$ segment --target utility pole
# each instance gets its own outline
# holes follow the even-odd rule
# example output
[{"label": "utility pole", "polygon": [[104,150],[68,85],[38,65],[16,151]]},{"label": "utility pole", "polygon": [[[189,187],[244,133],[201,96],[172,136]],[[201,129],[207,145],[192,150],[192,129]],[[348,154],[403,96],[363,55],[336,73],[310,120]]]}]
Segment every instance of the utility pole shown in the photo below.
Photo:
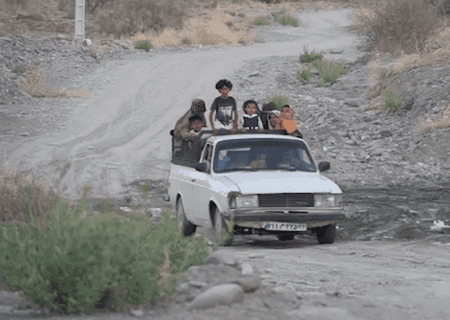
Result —
[{"label": "utility pole", "polygon": [[78,40],[83,41],[85,38],[85,0],[76,0],[75,15],[75,39]]}]

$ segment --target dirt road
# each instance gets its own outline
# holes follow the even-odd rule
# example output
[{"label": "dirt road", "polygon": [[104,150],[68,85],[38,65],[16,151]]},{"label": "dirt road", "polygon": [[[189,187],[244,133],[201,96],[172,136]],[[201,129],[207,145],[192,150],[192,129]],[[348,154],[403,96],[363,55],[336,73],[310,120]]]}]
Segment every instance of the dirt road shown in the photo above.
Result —
[{"label": "dirt road", "polygon": [[253,44],[245,47],[199,48],[186,52],[141,55],[130,61],[116,61],[89,77],[89,87],[93,94],[90,98],[80,101],[65,129],[30,140],[12,154],[6,163],[21,171],[33,172],[37,176],[45,176],[63,191],[64,195],[80,199],[84,185],[91,186],[91,197],[117,197],[125,194],[133,181],[162,179],[169,165],[170,145],[169,132],[178,118],[188,109],[192,98],[202,98],[209,104],[219,93],[213,88],[217,80],[236,71],[247,61],[251,59],[272,56],[295,56],[302,52],[305,46],[319,50],[343,50],[348,57],[357,56],[356,36],[347,30],[351,22],[351,9],[344,10],[302,13],[300,17],[301,27],[281,26],[272,29],[270,37],[274,40],[296,38],[285,42],[270,42]]},{"label": "dirt road", "polygon": [[225,250],[235,253],[240,258],[257,266],[262,274],[263,282],[290,296],[294,295],[300,299],[300,307],[296,310],[285,311],[294,319],[406,319],[448,319],[450,312],[448,301],[450,294],[450,258],[449,245],[434,241],[388,242],[344,242],[319,247],[314,241],[294,241],[290,244],[273,241],[256,241]]}]

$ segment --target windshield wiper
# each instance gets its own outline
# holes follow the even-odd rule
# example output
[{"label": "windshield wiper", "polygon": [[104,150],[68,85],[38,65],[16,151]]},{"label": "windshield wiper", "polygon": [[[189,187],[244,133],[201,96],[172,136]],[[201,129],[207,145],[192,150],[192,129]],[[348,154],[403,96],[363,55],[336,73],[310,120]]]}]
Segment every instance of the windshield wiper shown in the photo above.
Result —
[{"label": "windshield wiper", "polygon": [[240,171],[256,171],[259,169],[255,168],[248,167],[246,168],[240,167],[238,168],[231,168],[222,170],[221,172]]}]

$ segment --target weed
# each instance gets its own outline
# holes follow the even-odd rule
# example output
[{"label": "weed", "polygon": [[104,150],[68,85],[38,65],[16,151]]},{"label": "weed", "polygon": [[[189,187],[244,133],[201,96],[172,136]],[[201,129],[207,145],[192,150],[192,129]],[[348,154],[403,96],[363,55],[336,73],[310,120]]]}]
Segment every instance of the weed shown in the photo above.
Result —
[{"label": "weed", "polygon": [[21,66],[16,66],[13,71],[14,73],[19,74],[23,74],[25,71],[25,67]]},{"label": "weed", "polygon": [[91,94],[89,91],[73,91],[62,89],[53,89],[48,87],[46,83],[45,76],[45,70],[38,65],[40,64],[35,64],[25,70],[24,74],[24,78],[19,80],[19,86],[27,93],[33,97],[39,98],[46,97],[50,98],[87,97]]},{"label": "weed", "polygon": [[304,67],[298,70],[297,75],[297,79],[303,82],[303,83],[307,83],[312,76],[313,76],[311,70],[311,66],[307,66],[309,67]]},{"label": "weed", "polygon": [[282,15],[278,20],[277,22],[283,25],[290,25],[294,27],[298,27],[299,26],[299,22],[298,19],[289,15]]},{"label": "weed", "polygon": [[271,24],[270,20],[271,20],[270,16],[263,16],[265,17],[260,17],[256,18],[253,22],[254,25],[260,26],[265,25],[269,25]]},{"label": "weed", "polygon": [[244,18],[245,16],[245,14],[244,13],[240,13],[237,15],[241,18]]},{"label": "weed", "polygon": [[184,38],[182,41],[182,43],[187,45],[191,45],[192,41],[190,39]]},{"label": "weed", "polygon": [[441,129],[450,130],[450,106],[447,107],[439,112],[439,117],[435,122],[427,120],[424,115],[423,116],[419,118],[420,126],[418,130],[421,133],[426,133],[430,132],[434,129]]},{"label": "weed", "polygon": [[140,49],[147,50],[147,51],[153,48],[150,42],[146,40],[142,40],[144,41],[139,41],[135,44],[135,48],[138,49]]},{"label": "weed", "polygon": [[275,22],[278,22],[279,17],[285,12],[283,11],[279,11],[281,12],[275,12],[271,13],[272,17],[273,17]]},{"label": "weed", "polygon": [[427,3],[422,0],[399,0],[395,1],[388,1],[386,5],[380,6],[373,12],[364,17],[365,29],[369,31],[373,36],[373,48],[381,52],[390,53],[394,55],[418,53],[423,51],[427,43],[429,37],[439,28],[441,20],[436,7]]},{"label": "weed", "polygon": [[305,46],[303,49],[303,53],[304,54],[300,55],[300,62],[305,62],[310,63],[320,59],[320,62],[323,58],[323,54],[319,53],[315,53],[314,50],[310,53],[309,52],[308,48]]},{"label": "weed", "polygon": [[400,108],[402,104],[399,98],[395,88],[391,85],[388,85],[385,91],[384,97],[385,99],[385,108],[393,112],[397,111]]},{"label": "weed", "polygon": [[340,76],[348,72],[348,69],[344,67],[344,63],[339,63],[323,60],[315,60],[312,64],[318,71],[321,78],[319,85],[323,85],[327,82],[331,83],[335,83]]},{"label": "weed", "polygon": [[[0,225],[0,269],[7,284],[21,291],[23,296],[35,302],[41,306],[65,313],[94,311],[107,294],[110,304],[107,309],[121,311],[129,310],[145,302],[153,303],[163,297],[170,296],[174,291],[174,278],[169,274],[178,275],[193,265],[203,264],[208,252],[208,243],[202,238],[184,238],[178,230],[177,219],[172,217],[168,211],[163,212],[161,225],[156,226],[152,225],[147,215],[132,211],[125,219],[111,211],[95,213],[90,209],[86,189],[78,209],[74,210],[63,200],[57,198],[51,211],[44,216],[48,224],[43,227],[38,225],[35,214],[31,207],[29,211],[31,219],[27,226],[19,227],[8,225]],[[103,307],[109,304],[103,302]]]},{"label": "weed", "polygon": [[268,102],[273,102],[276,106],[278,110],[281,110],[282,107],[287,104],[291,104],[288,97],[285,96],[281,94],[277,94],[272,96],[268,99]]}]

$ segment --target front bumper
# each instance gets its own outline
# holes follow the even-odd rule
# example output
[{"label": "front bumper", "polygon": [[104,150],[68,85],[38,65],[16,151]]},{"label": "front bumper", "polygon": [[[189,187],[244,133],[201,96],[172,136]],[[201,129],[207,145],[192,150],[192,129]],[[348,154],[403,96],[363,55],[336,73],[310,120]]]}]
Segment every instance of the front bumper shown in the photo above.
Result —
[{"label": "front bumper", "polygon": [[265,222],[305,223],[308,225],[308,228],[317,227],[334,223],[345,218],[345,214],[342,213],[342,207],[324,208],[313,208],[309,207],[307,208],[263,208],[236,210],[231,211],[224,217],[228,220],[233,220],[234,224],[245,227],[261,228]]}]

